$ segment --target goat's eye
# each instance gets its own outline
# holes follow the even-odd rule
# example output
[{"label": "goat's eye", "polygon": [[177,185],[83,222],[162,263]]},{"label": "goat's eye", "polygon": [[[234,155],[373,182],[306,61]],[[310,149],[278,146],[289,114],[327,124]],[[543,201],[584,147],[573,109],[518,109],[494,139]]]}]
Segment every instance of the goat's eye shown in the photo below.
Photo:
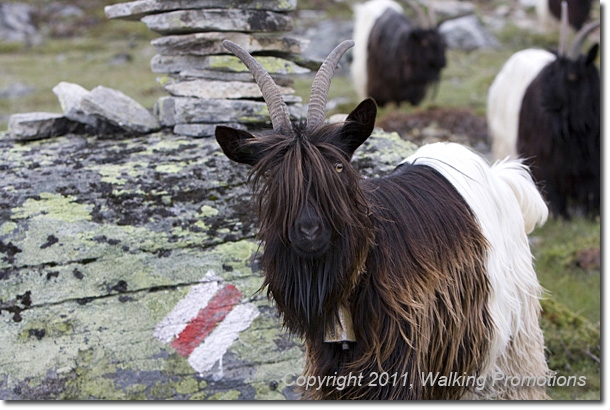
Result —
[{"label": "goat's eye", "polygon": [[342,163],[337,163],[336,162],[335,167],[336,172],[340,173],[342,172],[344,167]]}]

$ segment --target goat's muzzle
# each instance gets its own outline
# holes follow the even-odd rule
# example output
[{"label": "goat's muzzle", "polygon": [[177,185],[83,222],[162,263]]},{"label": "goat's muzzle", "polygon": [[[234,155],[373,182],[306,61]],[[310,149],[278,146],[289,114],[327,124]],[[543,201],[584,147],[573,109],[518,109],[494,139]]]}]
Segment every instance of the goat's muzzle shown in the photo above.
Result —
[{"label": "goat's muzzle", "polygon": [[331,235],[331,231],[312,206],[308,204],[302,211],[291,228],[288,236],[292,246],[299,256],[307,258],[316,258],[320,257],[326,253],[330,245]]}]

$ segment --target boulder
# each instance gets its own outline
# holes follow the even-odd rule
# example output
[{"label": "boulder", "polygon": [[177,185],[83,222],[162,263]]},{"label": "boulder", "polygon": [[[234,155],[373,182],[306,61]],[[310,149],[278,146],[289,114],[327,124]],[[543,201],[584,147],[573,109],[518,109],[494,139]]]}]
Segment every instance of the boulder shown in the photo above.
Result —
[{"label": "boulder", "polygon": [[281,12],[288,12],[296,9],[297,0],[140,0],[129,2],[106,6],[104,10],[107,17],[113,19],[139,20],[146,15],[155,14],[177,10],[192,9],[203,9],[220,8],[266,10]]},{"label": "boulder", "polygon": [[180,34],[207,31],[278,32],[292,31],[293,27],[292,18],[275,12],[262,10],[225,10],[215,9],[213,10],[181,10],[165,13],[146,16],[141,19],[150,29],[161,34]]},{"label": "boulder", "polygon": [[37,43],[41,40],[36,27],[33,21],[34,8],[28,4],[24,3],[0,3],[0,41],[7,42]]},{"label": "boulder", "polygon": [[469,51],[481,48],[497,48],[499,43],[495,36],[486,30],[475,15],[469,15],[463,17],[443,22],[439,28],[440,33],[442,34],[449,48],[456,49],[461,49]]},{"label": "boulder", "polygon": [[99,122],[97,118],[84,113],[81,107],[83,98],[89,94],[90,92],[81,86],[77,84],[66,82],[61,82],[52,89],[57,96],[65,117],[73,121],[89,125],[93,127],[97,127]]},{"label": "boulder", "polygon": [[129,132],[140,133],[148,133],[159,129],[160,125],[156,118],[140,104],[131,98],[119,91],[108,88],[102,86],[98,86],[82,98],[81,109],[86,115],[90,115],[102,118],[104,120]]}]

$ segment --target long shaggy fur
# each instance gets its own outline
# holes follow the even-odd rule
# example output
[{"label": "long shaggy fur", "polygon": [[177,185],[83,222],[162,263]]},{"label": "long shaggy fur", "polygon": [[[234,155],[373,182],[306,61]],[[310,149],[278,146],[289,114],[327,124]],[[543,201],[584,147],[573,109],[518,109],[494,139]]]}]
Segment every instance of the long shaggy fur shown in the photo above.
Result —
[{"label": "long shaggy fur", "polygon": [[[481,157],[456,144],[435,144],[422,147],[387,176],[362,180],[349,162],[354,151],[372,132],[376,109],[373,100],[365,100],[349,115],[345,124],[322,125],[310,132],[303,126],[295,127],[294,137],[271,133],[254,136],[243,131],[219,127],[215,134],[225,153],[233,160],[254,165],[251,176],[257,200],[266,287],[289,331],[306,339],[307,356],[304,377],[362,377],[361,382],[339,388],[332,383],[320,383],[302,392],[305,399],[453,399],[468,398],[545,399],[544,387],[519,387],[494,381],[498,372],[510,377],[544,377],[547,371],[542,333],[538,324],[540,287],[534,272],[526,232],[546,219],[546,208],[526,168],[520,162],[508,161],[489,167]],[[332,232],[328,250],[321,254],[305,255],[290,240],[304,213],[314,213]],[[350,311],[356,340],[345,350],[341,343],[325,343],[326,330],[335,323],[340,306]],[[452,374],[488,378],[485,390],[463,385],[436,386],[422,382],[427,375],[448,377]],[[395,377],[393,382],[380,387],[368,385],[374,373]]]},{"label": "long shaggy fur", "polygon": [[359,46],[367,49],[355,49],[352,69],[354,82],[358,91],[362,97],[368,96],[374,98],[379,105],[406,101],[413,105],[418,105],[425,97],[429,87],[439,82],[441,71],[446,64],[444,40],[436,28],[430,29],[420,28],[403,13],[399,5],[392,1],[384,0],[374,0],[356,9],[355,38],[360,41],[365,41]]},{"label": "long shaggy fur", "polygon": [[526,49],[513,54],[498,73],[488,91],[487,110],[487,118],[488,128],[492,142],[493,155],[497,159],[503,159],[509,157],[517,158],[517,144],[519,117],[522,102],[527,88],[545,66],[555,60],[555,55],[547,51],[538,49]]},{"label": "long shaggy fur", "polygon": [[537,181],[543,184],[553,213],[565,217],[569,217],[571,208],[576,208],[587,215],[595,216],[600,214],[601,181],[600,134],[600,76],[594,64],[585,62],[585,56],[581,56],[577,63],[564,58],[559,58],[542,70],[526,91],[520,111],[517,150],[525,158],[530,159],[533,164],[532,171]]}]

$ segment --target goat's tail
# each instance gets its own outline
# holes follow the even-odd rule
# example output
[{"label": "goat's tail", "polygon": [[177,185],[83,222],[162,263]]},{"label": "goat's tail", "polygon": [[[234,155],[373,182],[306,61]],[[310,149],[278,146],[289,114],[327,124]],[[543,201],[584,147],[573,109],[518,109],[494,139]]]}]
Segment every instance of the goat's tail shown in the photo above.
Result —
[{"label": "goat's tail", "polygon": [[526,232],[531,233],[536,226],[541,226],[546,222],[549,213],[548,208],[535,183],[528,167],[519,160],[511,160],[505,159],[495,163],[491,168],[493,173],[507,184],[512,190],[520,206],[523,216]]}]

